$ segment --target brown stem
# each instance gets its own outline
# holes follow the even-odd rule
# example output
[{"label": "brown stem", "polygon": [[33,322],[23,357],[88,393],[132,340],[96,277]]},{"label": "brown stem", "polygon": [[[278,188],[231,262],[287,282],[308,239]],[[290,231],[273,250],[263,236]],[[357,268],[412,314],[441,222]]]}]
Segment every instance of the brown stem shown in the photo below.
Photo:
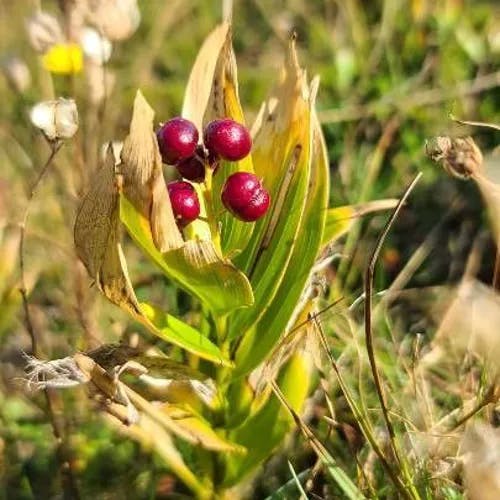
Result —
[{"label": "brown stem", "polygon": [[500,395],[500,391],[498,391],[496,384],[489,387],[486,393],[482,399],[474,408],[459,419],[449,431],[449,432],[453,432],[463,425],[471,418],[488,405],[498,402]]},{"label": "brown stem", "polygon": [[[62,401],[59,394],[53,390],[47,388],[44,390],[47,407],[47,411],[52,427],[54,437],[56,441],[56,447],[57,457],[60,465],[63,489],[65,499],[72,500],[80,498],[76,480],[71,467],[70,452],[69,447],[64,437],[63,424],[61,420],[62,406]],[[20,229],[19,259],[20,271],[20,288],[25,318],[26,327],[30,336],[32,352],[33,356],[39,357],[41,353],[39,348],[38,341],[30,313],[26,287],[24,249],[25,245],[26,228],[30,210],[31,203],[42,180],[46,174],[52,162],[62,145],[62,142],[51,143],[52,150],[47,160],[40,170],[28,194],[27,203]]]},{"label": "brown stem", "polygon": [[406,190],[395,209],[378,239],[366,270],[365,279],[365,307],[364,311],[365,323],[365,333],[366,347],[375,386],[382,411],[383,417],[388,431],[391,448],[394,456],[400,467],[402,463],[396,444],[396,435],[390,418],[380,375],[377,366],[374,347],[372,324],[372,305],[373,283],[375,266],[385,239],[405,202],[418,181],[423,174],[419,173]]},{"label": "brown stem", "polygon": [[500,237],[498,237],[496,243],[496,253],[494,269],[493,273],[492,286],[494,290],[499,291],[500,291]]}]

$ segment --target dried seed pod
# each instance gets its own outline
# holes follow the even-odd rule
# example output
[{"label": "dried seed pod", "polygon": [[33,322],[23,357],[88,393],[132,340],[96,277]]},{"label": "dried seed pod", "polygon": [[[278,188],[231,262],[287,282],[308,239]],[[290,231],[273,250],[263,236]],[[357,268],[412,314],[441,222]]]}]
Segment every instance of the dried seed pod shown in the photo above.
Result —
[{"label": "dried seed pod", "polygon": [[86,27],[82,31],[80,37],[80,43],[84,54],[86,58],[95,64],[101,65],[109,61],[112,51],[112,44],[107,38],[91,28]]},{"label": "dried seed pod", "polygon": [[31,73],[26,63],[18,57],[10,56],[2,61],[2,70],[9,84],[16,92],[23,93],[31,86]]},{"label": "dried seed pod", "polygon": [[445,136],[438,136],[427,141],[425,146],[427,156],[437,163],[441,163],[443,167],[449,174],[462,179],[467,179],[478,174],[482,170],[483,157],[480,150],[470,136],[453,138]]},{"label": "dried seed pod", "polygon": [[72,99],[59,98],[55,100],[44,101],[37,104],[31,109],[30,118],[33,125],[41,130],[48,140],[52,141],[70,138],[75,134],[78,129],[78,113],[75,101]]},{"label": "dried seed pod", "polygon": [[127,39],[135,32],[139,25],[141,18],[137,0],[87,0],[87,18],[89,22],[97,27],[99,32],[112,41],[117,41]]},{"label": "dried seed pod", "polygon": [[53,16],[44,12],[39,12],[26,20],[26,29],[30,43],[37,52],[44,53],[53,45],[64,42],[64,38],[62,29],[57,19]]}]

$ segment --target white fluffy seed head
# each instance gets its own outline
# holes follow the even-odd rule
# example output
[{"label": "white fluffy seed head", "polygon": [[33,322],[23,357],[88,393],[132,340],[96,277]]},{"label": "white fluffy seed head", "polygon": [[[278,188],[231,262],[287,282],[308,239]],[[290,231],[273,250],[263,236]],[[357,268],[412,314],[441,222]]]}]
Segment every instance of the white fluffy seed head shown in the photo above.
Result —
[{"label": "white fluffy seed head", "polygon": [[55,100],[44,101],[37,104],[31,109],[30,118],[33,125],[42,131],[45,136],[51,141],[70,138],[75,134],[78,129],[78,113],[75,101],[72,99],[59,98]]},{"label": "white fluffy seed head", "polygon": [[109,61],[112,51],[112,44],[106,37],[100,34],[94,29],[87,27],[82,30],[80,39],[80,43],[85,56],[94,63],[101,65]]}]

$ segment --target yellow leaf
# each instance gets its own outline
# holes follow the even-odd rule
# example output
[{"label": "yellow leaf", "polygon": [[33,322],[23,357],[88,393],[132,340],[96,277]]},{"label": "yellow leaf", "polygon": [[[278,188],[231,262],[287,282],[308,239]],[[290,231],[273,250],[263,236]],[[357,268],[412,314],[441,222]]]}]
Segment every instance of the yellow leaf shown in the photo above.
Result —
[{"label": "yellow leaf", "polygon": [[[75,221],[74,237],[77,254],[86,267],[90,275],[95,281],[98,287],[109,300],[126,311],[145,326],[153,333],[163,339],[176,344],[202,357],[216,362],[229,363],[222,355],[219,349],[192,327],[168,315],[163,310],[161,315],[156,312],[150,318],[148,314],[152,308],[146,304],[139,304],[129,277],[126,263],[121,246],[120,203],[120,191],[115,174],[114,159],[111,146],[109,147],[105,163],[98,172],[81,204]],[[150,235],[152,251],[160,255]],[[189,256],[191,265],[193,259],[202,258],[197,254]],[[184,252],[185,245],[177,251]],[[143,223],[148,224],[146,218]],[[231,273],[231,278],[236,273]]]},{"label": "yellow leaf", "polygon": [[223,23],[211,32],[203,44],[197,56],[188,80],[182,112],[182,116],[192,121],[196,125],[199,130],[202,130],[205,111],[207,107],[212,89],[213,77],[218,60],[217,56],[226,42],[229,31],[229,24]]},{"label": "yellow leaf", "polygon": [[82,51],[79,45],[75,44],[54,44],[42,57],[42,65],[49,71],[56,74],[72,74],[81,72],[83,65],[83,60]]},{"label": "yellow leaf", "polygon": [[399,200],[395,199],[383,199],[354,205],[349,205],[332,208],[327,210],[326,219],[322,243],[323,246],[331,243],[346,233],[347,233],[357,219],[368,214],[395,208]]},{"label": "yellow leaf", "polygon": [[245,448],[229,441],[218,435],[212,428],[209,423],[185,407],[169,404],[163,406],[162,410],[167,415],[180,427],[186,431],[196,440],[197,444],[212,451],[245,453]]}]

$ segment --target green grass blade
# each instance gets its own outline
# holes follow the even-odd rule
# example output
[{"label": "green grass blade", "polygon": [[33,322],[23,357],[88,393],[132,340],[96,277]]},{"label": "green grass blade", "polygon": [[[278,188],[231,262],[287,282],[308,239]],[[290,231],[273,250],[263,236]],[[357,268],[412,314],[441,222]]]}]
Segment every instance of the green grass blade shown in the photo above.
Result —
[{"label": "green grass blade", "polygon": [[313,115],[312,149],[309,185],[304,213],[297,234],[296,242],[282,281],[272,303],[255,327],[246,334],[236,354],[237,366],[234,376],[239,376],[249,372],[259,364],[273,348],[285,329],[296,307],[316,260],[322,239],[323,228],[325,223],[329,192],[329,173],[326,149],[318,120]]},{"label": "green grass blade", "polygon": [[292,463],[288,460],[288,465],[292,475],[293,479],[295,482],[296,486],[299,491],[301,495],[301,499],[304,498],[302,499],[308,500],[308,497],[302,486],[302,485],[293,467]]},{"label": "green grass blade", "polygon": [[294,494],[296,494],[297,484],[297,480],[300,482],[304,482],[311,473],[311,469],[307,469],[295,475],[297,477],[292,477],[288,482],[283,485],[277,490],[267,497],[265,500],[288,500]]}]

